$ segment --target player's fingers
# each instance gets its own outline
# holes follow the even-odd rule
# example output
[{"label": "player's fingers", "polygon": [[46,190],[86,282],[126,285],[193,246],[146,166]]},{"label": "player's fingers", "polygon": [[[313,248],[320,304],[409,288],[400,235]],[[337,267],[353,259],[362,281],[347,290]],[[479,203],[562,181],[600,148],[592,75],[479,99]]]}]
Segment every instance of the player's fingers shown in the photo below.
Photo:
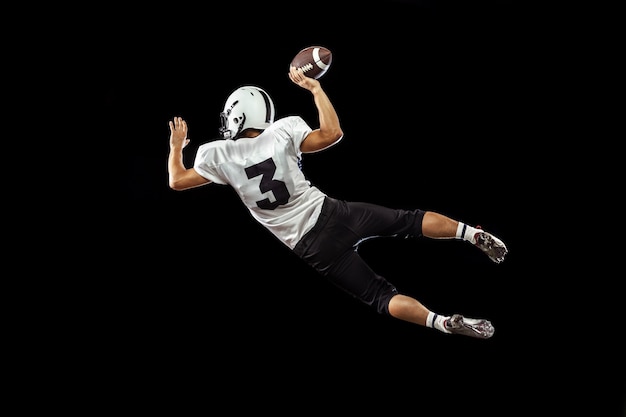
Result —
[{"label": "player's fingers", "polygon": [[298,79],[300,75],[301,74],[303,73],[301,69],[297,69],[296,67],[292,66],[290,66],[290,75],[295,78]]},{"label": "player's fingers", "polygon": [[181,118],[183,117],[175,117],[174,120],[174,125],[176,130],[185,130],[186,126],[185,121]]},{"label": "player's fingers", "polygon": [[300,83],[302,80],[302,71],[300,70],[296,70],[292,73],[291,74],[292,80],[297,83]]}]

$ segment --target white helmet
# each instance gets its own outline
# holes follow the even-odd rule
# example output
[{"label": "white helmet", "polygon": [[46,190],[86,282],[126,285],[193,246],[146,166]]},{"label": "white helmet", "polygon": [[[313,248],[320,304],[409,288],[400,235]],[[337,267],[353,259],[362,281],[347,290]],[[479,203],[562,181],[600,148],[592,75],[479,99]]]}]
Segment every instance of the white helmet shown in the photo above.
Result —
[{"label": "white helmet", "polygon": [[275,110],[273,102],[269,95],[263,89],[253,86],[243,86],[234,91],[227,99],[223,111],[220,115],[221,119],[220,135],[225,139],[237,139],[238,135],[245,129],[252,128],[263,130],[273,123],[275,114]]}]

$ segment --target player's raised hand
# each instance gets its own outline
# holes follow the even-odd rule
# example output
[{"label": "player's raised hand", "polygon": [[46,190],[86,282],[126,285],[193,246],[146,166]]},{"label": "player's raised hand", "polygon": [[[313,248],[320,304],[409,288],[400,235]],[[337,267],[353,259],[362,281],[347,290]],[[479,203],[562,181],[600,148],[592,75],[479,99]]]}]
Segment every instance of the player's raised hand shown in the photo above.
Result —
[{"label": "player's raised hand", "polygon": [[311,91],[316,87],[320,87],[320,82],[316,79],[309,77],[305,75],[302,69],[298,69],[294,66],[290,66],[289,75],[290,80],[299,86],[308,90]]},{"label": "player's raised hand", "polygon": [[183,148],[191,141],[187,137],[188,129],[186,121],[181,117],[174,117],[172,121],[169,121],[170,135],[170,147],[174,148],[178,147]]}]

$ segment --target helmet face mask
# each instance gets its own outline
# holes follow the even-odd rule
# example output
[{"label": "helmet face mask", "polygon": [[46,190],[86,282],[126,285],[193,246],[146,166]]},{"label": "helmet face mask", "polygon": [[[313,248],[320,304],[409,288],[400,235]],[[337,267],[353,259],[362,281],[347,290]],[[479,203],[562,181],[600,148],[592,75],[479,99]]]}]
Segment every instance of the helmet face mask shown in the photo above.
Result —
[{"label": "helmet face mask", "polygon": [[252,128],[256,129],[263,130],[273,123],[275,114],[275,110],[273,102],[271,98],[263,89],[253,86],[245,86],[237,89],[227,99],[223,110],[220,114],[220,118],[221,126],[219,130],[221,136],[225,139],[237,139],[244,130]]}]

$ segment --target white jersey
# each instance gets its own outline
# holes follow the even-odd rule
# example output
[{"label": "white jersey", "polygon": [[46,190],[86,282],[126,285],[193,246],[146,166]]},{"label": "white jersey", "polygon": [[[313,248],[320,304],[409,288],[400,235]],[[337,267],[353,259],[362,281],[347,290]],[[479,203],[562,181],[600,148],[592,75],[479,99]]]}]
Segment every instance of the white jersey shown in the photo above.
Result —
[{"label": "white jersey", "polygon": [[305,233],[311,229],[316,222],[320,213],[325,194],[309,183],[300,167],[301,152],[300,146],[304,139],[312,130],[300,116],[289,116],[276,121],[255,138],[240,138],[236,140],[216,140],[199,146],[193,168],[203,177],[218,184],[232,186],[253,217],[290,248],[293,249]]}]

